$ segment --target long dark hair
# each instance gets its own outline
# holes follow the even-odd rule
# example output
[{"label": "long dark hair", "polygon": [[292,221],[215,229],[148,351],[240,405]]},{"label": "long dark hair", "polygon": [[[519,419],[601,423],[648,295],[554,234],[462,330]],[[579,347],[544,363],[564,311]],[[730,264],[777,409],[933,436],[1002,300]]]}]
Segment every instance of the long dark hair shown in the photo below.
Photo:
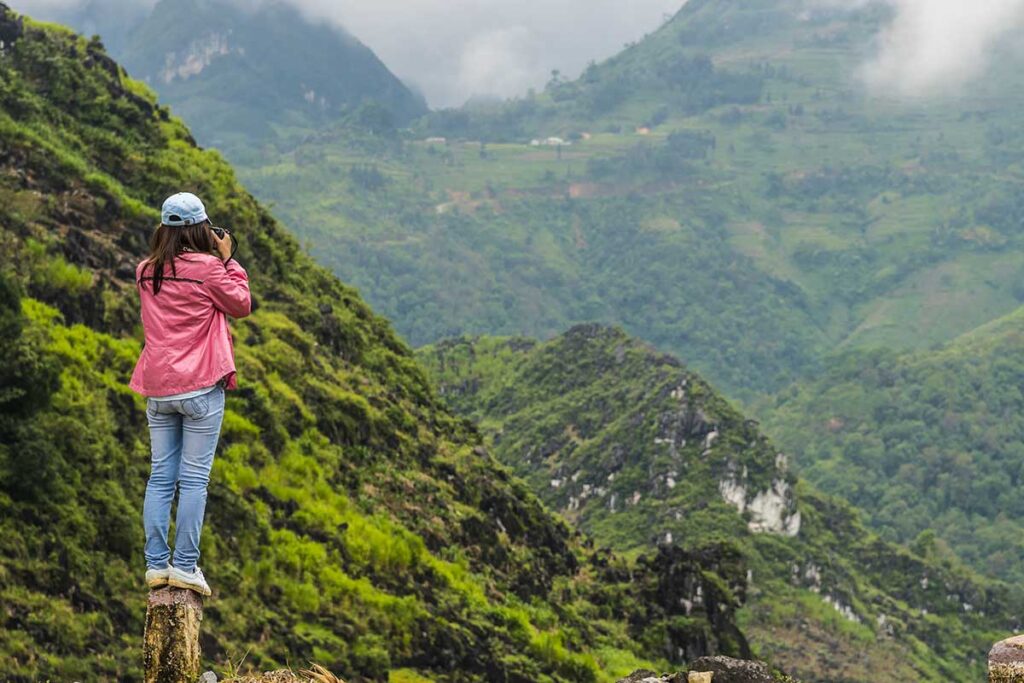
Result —
[{"label": "long dark hair", "polygon": [[[159,225],[150,240],[150,253],[146,260],[140,276],[140,282],[151,281],[154,294],[158,294],[165,278],[165,267],[169,265],[171,277],[176,277],[175,259],[185,252],[212,253],[216,247],[210,231],[211,224],[208,220],[189,226],[175,226]],[[151,267],[153,274],[147,275]]]}]

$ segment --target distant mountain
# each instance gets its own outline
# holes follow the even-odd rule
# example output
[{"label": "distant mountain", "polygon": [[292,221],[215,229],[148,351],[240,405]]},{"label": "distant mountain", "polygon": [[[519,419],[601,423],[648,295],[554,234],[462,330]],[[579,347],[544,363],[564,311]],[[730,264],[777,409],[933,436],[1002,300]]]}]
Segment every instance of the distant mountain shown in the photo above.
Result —
[{"label": "distant mountain", "polygon": [[1009,57],[951,96],[913,101],[867,90],[857,77],[893,13],[882,3],[823,3],[806,0],[692,0],[655,32],[574,80],[555,80],[542,92],[502,104],[432,112],[417,129],[417,136],[383,146],[348,128],[325,131],[288,155],[253,155],[241,165],[245,180],[309,241],[316,257],[355,284],[417,345],[460,334],[521,334],[545,339],[580,321],[607,321],[684,358],[735,397],[776,390],[798,375],[817,372],[824,355],[837,348],[875,347],[922,348],[951,339],[1011,311],[1024,301],[1024,217],[1024,132],[1017,122],[1024,103],[1024,71]]},{"label": "distant mountain", "polygon": [[11,0],[10,4],[14,9],[28,12],[39,19],[73,27],[80,33],[90,37],[96,35],[100,36],[106,50],[112,55],[121,55],[131,37],[150,12],[154,2],[145,0],[83,0],[65,3],[47,3],[40,7],[31,0]]},{"label": "distant mountain", "polygon": [[909,551],[880,539],[862,526],[859,515],[844,503],[816,492],[787,471],[786,460],[752,420],[746,418],[701,378],[676,360],[614,329],[587,324],[543,343],[521,338],[468,338],[437,343],[418,352],[448,401],[460,413],[479,422],[497,457],[523,477],[546,503],[596,539],[622,551],[646,551],[662,545],[697,551],[710,543],[727,542],[750,570],[743,593],[747,601],[738,618],[754,649],[805,681],[977,681],[984,676],[985,654],[993,637],[1015,626],[1023,605],[1019,592],[977,576],[925,538]]},{"label": "distant mountain", "polygon": [[274,133],[285,135],[289,129],[321,125],[365,103],[374,102],[386,108],[396,123],[404,123],[426,112],[425,102],[395,77],[370,49],[342,29],[308,22],[292,5],[279,0],[257,3],[253,8],[230,0],[161,0],[128,41],[122,59],[133,75],[147,81],[192,127],[199,139],[210,145],[230,145],[239,133],[259,141]]},{"label": "distant mountain", "polygon": [[1019,583],[1024,580],[1024,502],[1020,489],[1024,474],[1024,308],[939,348],[911,353],[879,351],[849,353],[830,363],[827,371],[755,406],[765,420],[766,428],[796,459],[806,477],[825,490],[843,496],[863,509],[875,528],[889,539],[911,543],[919,534],[934,535],[979,570]]},{"label": "distant mountain", "polygon": [[383,108],[382,115],[398,126],[427,113],[425,101],[394,76],[369,48],[342,28],[308,21],[292,4],[281,0],[247,3],[230,0],[160,0],[148,11],[138,4],[119,0],[90,0],[86,4],[52,12],[53,17],[91,35],[97,32],[130,74],[145,81],[188,122],[199,142],[239,151],[262,142],[281,142],[303,135],[371,103]]}]

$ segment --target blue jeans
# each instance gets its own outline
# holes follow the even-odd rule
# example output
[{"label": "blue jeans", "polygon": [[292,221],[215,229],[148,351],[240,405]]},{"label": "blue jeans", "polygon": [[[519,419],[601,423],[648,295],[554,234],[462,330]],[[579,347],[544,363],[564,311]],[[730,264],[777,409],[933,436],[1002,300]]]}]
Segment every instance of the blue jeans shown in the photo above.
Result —
[{"label": "blue jeans", "polygon": [[176,530],[173,566],[187,572],[193,571],[200,555],[199,547],[207,497],[207,488],[224,413],[225,394],[223,388],[217,387],[205,395],[178,401],[148,400],[147,411],[152,447],[152,468],[145,495],[143,518],[146,537],[145,556],[148,569],[167,568],[172,556],[167,542],[171,508],[177,486],[179,495],[176,519]]}]

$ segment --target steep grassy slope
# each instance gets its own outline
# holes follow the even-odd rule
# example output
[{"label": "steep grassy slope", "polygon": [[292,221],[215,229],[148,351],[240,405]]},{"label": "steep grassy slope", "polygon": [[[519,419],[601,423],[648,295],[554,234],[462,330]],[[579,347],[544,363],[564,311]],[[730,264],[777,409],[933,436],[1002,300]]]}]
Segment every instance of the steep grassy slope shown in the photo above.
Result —
[{"label": "steep grassy slope", "polygon": [[669,544],[692,549],[719,542],[730,545],[750,570],[742,594],[748,599],[740,620],[755,650],[802,679],[828,681],[973,681],[983,676],[984,656],[992,638],[1015,626],[1022,604],[1020,595],[1007,586],[979,578],[938,547],[924,542],[910,550],[888,543],[865,529],[853,509],[796,481],[772,443],[704,381],[672,357],[663,355],[611,328],[581,325],[545,344],[518,338],[459,339],[424,348],[420,353],[453,408],[479,421],[497,456],[528,480],[538,495],[600,541],[629,552]]},{"label": "steep grassy slope", "polygon": [[[997,68],[950,97],[923,101],[901,100],[867,91],[856,77],[891,14],[877,4],[852,9],[801,0],[710,0],[689,3],[658,31],[574,81],[553,81],[544,92],[501,105],[433,113],[412,133],[381,141],[382,135],[343,127],[322,133],[289,153],[238,155],[244,179],[311,243],[315,256],[361,288],[414,344],[465,332],[549,337],[575,322],[598,320],[623,324],[628,331],[682,356],[730,392],[779,388],[793,375],[815,369],[822,350],[848,346],[922,347],[951,338],[1013,310],[1022,300],[1021,182],[1024,138],[1015,122],[1024,100],[1024,78],[1013,55],[1000,56]],[[573,142],[560,148],[528,144],[550,135]],[[445,143],[426,143],[429,135],[445,135]]]},{"label": "steep grassy slope", "polygon": [[[242,241],[239,258],[251,272],[256,312],[234,328],[241,388],[228,399],[222,445],[214,467],[202,564],[216,591],[207,607],[202,646],[211,664],[262,668],[315,660],[354,681],[585,681],[610,680],[644,662],[663,667],[707,650],[742,654],[746,645],[734,622],[735,601],[728,587],[743,577],[727,553],[690,554],[665,550],[636,563],[589,550],[520,483],[490,457],[472,427],[439,404],[410,351],[352,290],[313,262],[286,231],[241,187],[219,153],[198,149],[186,128],[103,52],[99,45],[57,27],[37,25],[0,6],[0,562],[0,655],[4,680],[141,680],[140,648],[144,599],[140,506],[149,464],[143,401],[125,387],[141,341],[132,271],[159,216],[153,209],[169,192],[186,188],[203,196],[218,223],[234,228]],[[686,615],[679,600],[705,596],[702,609]]]},{"label": "steep grassy slope", "polygon": [[892,352],[851,353],[836,360],[823,375],[785,391],[755,408],[766,420],[766,428],[797,460],[805,476],[827,491],[842,495],[865,510],[872,523],[887,538],[909,542],[924,531],[923,543],[935,535],[978,569],[1019,583],[1024,577],[1024,515],[1019,488],[1024,459],[1024,308],[937,349],[903,354]]}]

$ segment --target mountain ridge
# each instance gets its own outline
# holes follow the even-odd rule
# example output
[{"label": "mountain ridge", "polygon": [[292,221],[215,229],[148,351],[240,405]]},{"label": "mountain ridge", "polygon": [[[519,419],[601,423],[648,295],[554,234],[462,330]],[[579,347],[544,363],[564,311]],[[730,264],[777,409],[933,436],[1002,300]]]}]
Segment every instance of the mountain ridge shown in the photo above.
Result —
[{"label": "mountain ridge", "polygon": [[973,680],[984,672],[984,654],[1001,629],[1013,630],[1019,619],[1021,599],[1010,585],[985,579],[964,567],[949,551],[923,538],[911,550],[885,541],[865,528],[857,511],[842,500],[823,495],[788,471],[786,459],[760,429],[683,364],[614,328],[582,324],[545,343],[519,338],[461,338],[426,347],[418,352],[453,409],[479,423],[497,457],[525,479],[544,501],[598,541],[627,553],[667,545],[691,548],[721,539],[733,547],[749,571],[739,621],[754,651],[802,680],[841,681],[876,680]]}]

